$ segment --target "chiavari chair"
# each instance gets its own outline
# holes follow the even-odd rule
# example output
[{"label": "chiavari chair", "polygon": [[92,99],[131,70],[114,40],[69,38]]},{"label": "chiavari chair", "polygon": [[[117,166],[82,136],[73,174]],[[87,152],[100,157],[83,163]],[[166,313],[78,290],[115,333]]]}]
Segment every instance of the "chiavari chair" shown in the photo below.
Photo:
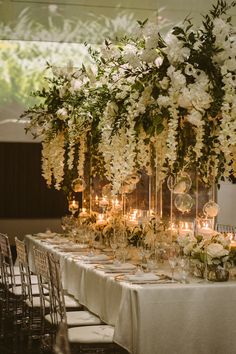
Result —
[{"label": "chiavari chair", "polygon": [[[104,324],[95,316],[88,311],[78,311],[77,315],[71,316],[72,313],[66,311],[60,274],[60,266],[59,261],[53,254],[48,253],[50,275],[52,291],[52,304],[53,312],[51,315],[52,322],[57,330],[62,322],[68,326],[68,338],[71,345],[72,352],[81,353],[114,353],[112,354],[121,353],[127,353],[125,350],[113,342],[114,329],[112,326]],[[91,321],[88,319],[96,317],[99,321]],[[82,314],[82,316],[78,316],[78,314]],[[75,320],[77,317],[77,324]]]}]

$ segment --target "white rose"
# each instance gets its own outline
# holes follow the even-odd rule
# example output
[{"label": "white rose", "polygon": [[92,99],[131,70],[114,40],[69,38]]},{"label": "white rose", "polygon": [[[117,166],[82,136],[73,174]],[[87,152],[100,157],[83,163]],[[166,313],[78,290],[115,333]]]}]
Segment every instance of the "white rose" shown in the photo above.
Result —
[{"label": "white rose", "polygon": [[226,256],[229,254],[229,251],[224,248],[223,245],[222,245],[218,243],[211,243],[207,248],[207,255],[211,257],[212,258],[218,258]]},{"label": "white rose", "polygon": [[154,62],[157,68],[158,68],[162,65],[163,61],[163,58],[161,57],[157,57]]},{"label": "white rose", "polygon": [[59,109],[58,109],[56,113],[57,113],[59,119],[64,120],[68,115],[67,110],[65,108],[61,108]]}]

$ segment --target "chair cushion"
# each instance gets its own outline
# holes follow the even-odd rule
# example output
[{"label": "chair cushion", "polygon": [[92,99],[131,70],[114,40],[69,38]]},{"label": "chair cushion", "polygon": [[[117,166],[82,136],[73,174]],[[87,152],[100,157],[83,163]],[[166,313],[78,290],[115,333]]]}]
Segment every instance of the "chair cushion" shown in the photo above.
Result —
[{"label": "chair cushion", "polygon": [[[102,321],[96,316],[90,312],[88,311],[68,311],[70,312],[66,312],[67,320],[67,324],[69,327],[76,326],[84,326],[97,325],[102,323]],[[50,314],[49,314],[45,316],[45,318],[46,320],[51,323],[51,318]]]},{"label": "chair cushion", "polygon": [[[21,286],[18,286],[14,287],[8,290],[11,292],[15,295],[22,295],[22,290]],[[33,285],[32,286],[32,294],[35,295],[39,295],[40,293],[39,288],[37,284]]]},{"label": "chair cushion", "polygon": [[65,302],[65,306],[68,307],[74,308],[73,307],[79,308],[81,307],[82,309],[82,305],[73,297],[68,295],[65,295],[64,298]]},{"label": "chair cushion", "polygon": [[18,266],[14,266],[14,274],[16,275],[20,275],[20,270]]},{"label": "chair cushion", "polygon": [[[40,297],[36,296],[34,296],[33,299],[33,307],[36,308],[40,308],[41,306]],[[28,300],[27,300],[24,302],[28,305],[27,306],[31,307],[31,302]],[[49,302],[45,302],[45,307],[49,308],[50,306]]]},{"label": "chair cushion", "polygon": [[76,343],[113,343],[114,328],[112,326],[106,325],[100,325],[98,326],[88,326],[69,328],[68,331],[68,336],[69,342]]},{"label": "chair cushion", "polygon": [[[31,284],[38,284],[38,280],[36,275],[31,275]],[[21,285],[21,279],[20,275],[15,275],[15,284],[17,285]],[[11,279],[9,276],[9,282],[11,285]]]}]

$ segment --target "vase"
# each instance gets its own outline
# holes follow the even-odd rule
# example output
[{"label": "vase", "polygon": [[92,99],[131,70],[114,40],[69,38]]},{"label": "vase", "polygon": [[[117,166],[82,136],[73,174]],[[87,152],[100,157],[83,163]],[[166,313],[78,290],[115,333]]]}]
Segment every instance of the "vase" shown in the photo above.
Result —
[{"label": "vase", "polygon": [[229,271],[219,266],[212,265],[208,265],[207,278],[210,281],[215,281],[219,282],[228,281],[229,277]]},{"label": "vase", "polygon": [[205,272],[205,264],[200,262],[199,263],[195,263],[193,269],[193,275],[196,277],[200,278],[204,278]]}]

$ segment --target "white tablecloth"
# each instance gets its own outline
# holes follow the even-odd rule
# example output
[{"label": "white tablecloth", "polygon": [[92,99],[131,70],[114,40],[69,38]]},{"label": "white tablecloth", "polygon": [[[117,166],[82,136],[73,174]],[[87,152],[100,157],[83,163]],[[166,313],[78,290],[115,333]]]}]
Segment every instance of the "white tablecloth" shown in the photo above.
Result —
[{"label": "white tablecloth", "polygon": [[30,251],[30,259],[32,264],[31,253],[33,243],[57,253],[60,257],[62,268],[62,278],[65,289],[93,312],[98,315],[107,323],[115,326],[114,340],[130,352],[136,354],[236,354],[236,282],[229,281],[222,283],[167,284],[149,285],[134,285],[115,281],[114,277],[94,268],[94,265],[84,263],[73,260],[70,255],[56,250],[51,246],[35,239],[31,236],[27,236],[26,240]]}]

